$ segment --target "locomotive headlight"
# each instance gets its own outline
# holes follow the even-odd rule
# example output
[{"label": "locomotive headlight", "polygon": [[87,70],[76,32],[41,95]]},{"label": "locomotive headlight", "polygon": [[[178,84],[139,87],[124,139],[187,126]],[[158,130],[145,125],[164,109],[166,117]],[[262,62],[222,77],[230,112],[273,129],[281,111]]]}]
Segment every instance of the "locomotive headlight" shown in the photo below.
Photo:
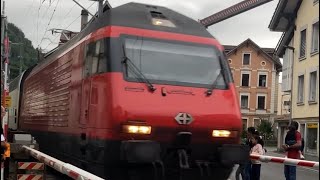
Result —
[{"label": "locomotive headlight", "polygon": [[165,26],[174,28],[176,27],[171,21],[166,19],[152,18],[152,24],[156,26]]},{"label": "locomotive headlight", "polygon": [[123,130],[125,133],[134,134],[151,134],[151,128],[152,130],[151,126],[141,126],[129,125],[125,125],[124,127],[123,125]]},{"label": "locomotive headlight", "polygon": [[212,132],[212,136],[215,137],[225,138],[230,137],[234,137],[238,134],[237,133],[236,131],[222,130],[213,130]]}]

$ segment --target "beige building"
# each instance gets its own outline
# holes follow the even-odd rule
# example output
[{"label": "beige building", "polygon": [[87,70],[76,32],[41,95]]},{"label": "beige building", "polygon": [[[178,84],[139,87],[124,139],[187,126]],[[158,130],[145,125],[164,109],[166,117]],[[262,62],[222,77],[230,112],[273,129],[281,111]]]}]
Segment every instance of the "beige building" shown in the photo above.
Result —
[{"label": "beige building", "polygon": [[274,49],[270,48],[262,48],[248,38],[247,40],[237,46],[224,46],[233,76],[235,85],[237,90],[242,114],[243,126],[245,128],[252,126],[256,126],[260,124],[261,120],[269,120],[273,121],[277,111],[277,105],[278,79],[282,66],[280,60],[277,58],[273,57]]},{"label": "beige building", "polygon": [[284,92],[291,92],[292,96],[291,100],[292,120],[297,121],[300,125],[300,131],[305,140],[305,153],[311,155],[315,155],[319,156],[319,0],[280,0],[269,26],[272,31],[284,32],[277,48],[276,53],[279,57],[283,57],[284,64],[283,67],[283,83],[282,87]]},{"label": "beige building", "polygon": [[280,150],[282,149],[282,145],[284,144],[284,139],[287,132],[288,131],[287,128],[290,116],[291,108],[291,104],[290,106],[291,100],[291,96],[290,92],[284,92],[282,89],[282,83],[279,83],[278,96],[278,106],[277,115],[275,119],[277,132],[277,139],[278,137],[277,144],[277,149]]}]

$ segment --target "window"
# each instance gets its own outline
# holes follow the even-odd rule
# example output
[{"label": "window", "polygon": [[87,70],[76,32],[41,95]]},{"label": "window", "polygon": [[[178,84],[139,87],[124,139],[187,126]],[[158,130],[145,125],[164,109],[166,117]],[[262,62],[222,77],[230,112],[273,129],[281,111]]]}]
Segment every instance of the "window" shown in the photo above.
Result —
[{"label": "window", "polygon": [[241,109],[248,109],[249,107],[249,96],[247,95],[241,95]]},{"label": "window", "polygon": [[311,53],[314,53],[319,51],[319,22],[318,22],[312,25],[312,46]]},{"label": "window", "polygon": [[241,86],[245,87],[249,87],[250,75],[251,74],[245,73],[242,74]]},{"label": "window", "polygon": [[243,65],[250,65],[251,54],[246,53],[244,54],[243,55]]},{"label": "window", "polygon": [[267,79],[267,75],[263,74],[264,75],[260,74],[259,77],[259,82],[258,87],[264,87],[268,86],[266,85]]},{"label": "window", "polygon": [[300,36],[300,58],[304,58],[306,53],[306,29],[305,29],[301,31]]},{"label": "window", "polygon": [[101,73],[106,72],[106,65],[105,50],[105,46],[104,48],[105,43],[104,40],[100,40],[89,44],[86,46],[85,63],[84,76],[87,77],[91,75]]},{"label": "window", "polygon": [[254,120],[254,127],[256,128],[261,124],[261,120],[256,118]]},{"label": "window", "polygon": [[316,100],[316,95],[317,89],[316,91],[317,83],[317,71],[315,71],[313,72],[310,73],[310,78],[309,93],[309,101],[311,102],[315,102]]},{"label": "window", "polygon": [[298,103],[303,103],[304,99],[304,75],[302,75],[298,77]]},{"label": "window", "polygon": [[190,43],[185,43],[174,41],[169,41],[133,36],[126,36],[125,41],[125,53],[131,61],[126,64],[126,71],[125,71],[127,80],[134,81],[141,81],[141,77],[137,76],[141,73],[152,83],[179,85],[198,87],[211,87],[216,80],[216,89],[226,89],[227,87],[222,67],[220,61],[225,61],[224,57],[220,59],[220,52],[213,46]]},{"label": "window", "polygon": [[265,109],[266,96],[264,96],[258,95],[257,109],[260,110],[265,110],[266,108]]},{"label": "window", "polygon": [[247,129],[247,124],[248,120],[243,118],[242,121],[243,126],[243,130],[246,131]]},{"label": "window", "polygon": [[284,101],[284,106],[290,106],[290,101]]}]

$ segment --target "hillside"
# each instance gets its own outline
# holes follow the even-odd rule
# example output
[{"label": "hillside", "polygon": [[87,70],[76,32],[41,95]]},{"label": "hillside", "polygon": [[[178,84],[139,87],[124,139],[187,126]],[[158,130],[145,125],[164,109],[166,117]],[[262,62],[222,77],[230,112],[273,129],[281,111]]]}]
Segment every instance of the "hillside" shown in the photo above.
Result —
[{"label": "hillside", "polygon": [[[28,68],[29,67],[37,63],[37,51],[32,45],[31,41],[25,37],[25,36],[21,29],[20,29],[13,24],[12,23],[8,23],[8,33],[9,39],[11,43],[10,50],[10,63],[9,68],[10,66],[10,77],[9,82],[13,79],[19,75],[20,63],[19,58],[20,54],[20,50],[21,50],[22,64],[22,72]],[[22,45],[18,44],[15,43],[22,43]]]}]

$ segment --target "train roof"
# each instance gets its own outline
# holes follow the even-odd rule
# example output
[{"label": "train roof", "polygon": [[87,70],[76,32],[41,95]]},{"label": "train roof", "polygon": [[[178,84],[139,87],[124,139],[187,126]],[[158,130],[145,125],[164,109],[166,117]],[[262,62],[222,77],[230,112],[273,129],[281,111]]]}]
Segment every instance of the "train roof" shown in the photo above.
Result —
[{"label": "train roof", "polygon": [[[212,36],[203,25],[196,21],[186,16],[165,7],[136,3],[130,3],[111,9],[105,13],[103,15],[99,20],[104,21],[105,26],[109,23],[112,25],[124,26],[138,28],[153,30],[170,32],[177,33],[199,36],[206,37],[212,37]],[[158,26],[152,24],[152,18],[161,18],[166,19],[172,22],[176,27],[174,28],[170,27]],[[109,19],[110,22],[106,22],[105,19]]]},{"label": "train roof", "polygon": [[[66,43],[60,46],[48,53],[45,59],[38,64],[44,64],[49,63],[66,50],[73,45],[92,32],[106,26],[120,26],[137,28],[160,31],[176,33],[204,37],[213,38],[213,36],[209,33],[205,27],[198,22],[190,18],[170,9],[161,6],[157,6],[131,2],[111,9],[106,9],[101,17],[97,17],[92,19],[85,28],[70,40]],[[158,26],[152,24],[152,19],[155,14],[172,22],[176,27],[172,27]]]}]

